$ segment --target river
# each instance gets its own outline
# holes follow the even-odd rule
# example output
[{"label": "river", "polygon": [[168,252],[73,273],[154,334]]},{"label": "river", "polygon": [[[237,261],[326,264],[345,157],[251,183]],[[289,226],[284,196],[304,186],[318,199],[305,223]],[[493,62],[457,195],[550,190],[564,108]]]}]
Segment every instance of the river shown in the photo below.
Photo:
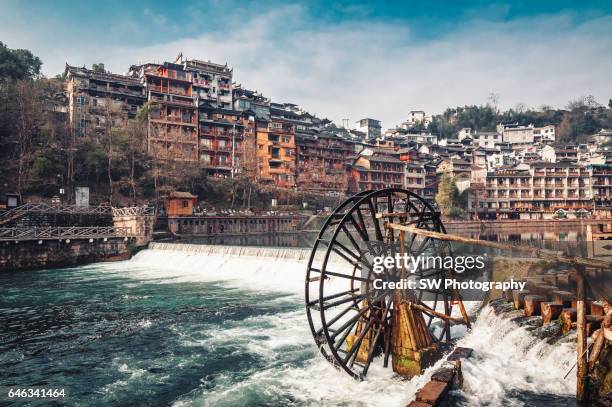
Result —
[{"label": "river", "polygon": [[[277,259],[263,259],[248,255],[230,256],[218,254],[147,249],[128,261],[97,264],[73,268],[0,274],[0,284],[3,288],[0,304],[0,386],[40,386],[66,388],[66,405],[282,406],[287,405],[402,406],[414,398],[415,391],[424,384],[425,376],[408,381],[395,378],[389,368],[371,371],[366,382],[357,382],[332,368],[318,353],[308,328],[303,305],[304,263],[291,249]],[[575,374],[562,379],[575,359],[575,341],[552,345],[537,341],[527,332],[508,321],[495,318],[486,306],[471,331],[460,341],[460,345],[474,348],[474,356],[463,364],[466,387],[452,396],[457,405],[572,405],[575,386]]]}]

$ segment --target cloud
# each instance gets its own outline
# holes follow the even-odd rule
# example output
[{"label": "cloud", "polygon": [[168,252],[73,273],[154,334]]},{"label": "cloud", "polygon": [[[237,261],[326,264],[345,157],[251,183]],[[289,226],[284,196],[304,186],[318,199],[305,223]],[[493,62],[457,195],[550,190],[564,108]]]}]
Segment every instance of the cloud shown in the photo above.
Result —
[{"label": "cloud", "polygon": [[612,82],[608,79],[612,68],[612,16],[607,16],[576,23],[569,14],[548,15],[504,21],[465,20],[460,28],[426,40],[412,35],[412,28],[404,21],[353,20],[334,24],[324,24],[313,19],[301,5],[287,5],[247,17],[243,13],[219,30],[143,47],[109,45],[57,47],[42,54],[48,74],[62,71],[64,60],[77,64],[89,64],[102,60],[112,71],[125,72],[131,63],[171,60],[181,51],[188,58],[205,59],[227,64],[234,68],[234,79],[247,87],[259,90],[276,101],[291,101],[310,111],[337,121],[347,117],[353,122],[363,117],[381,118],[384,127],[391,127],[404,119],[410,109],[438,113],[448,106],[485,103],[490,92],[499,93],[501,107],[510,107],[522,102],[530,106],[548,105],[564,106],[568,100],[591,93],[602,103],[612,96]]}]

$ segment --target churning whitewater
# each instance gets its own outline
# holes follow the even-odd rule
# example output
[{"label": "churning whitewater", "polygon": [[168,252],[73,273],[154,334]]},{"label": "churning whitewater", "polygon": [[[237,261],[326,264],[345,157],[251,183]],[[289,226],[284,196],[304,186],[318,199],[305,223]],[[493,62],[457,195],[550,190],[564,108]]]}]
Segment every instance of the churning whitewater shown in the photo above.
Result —
[{"label": "churning whitewater", "polygon": [[[17,375],[32,383],[43,380],[55,386],[67,388],[72,399],[82,405],[103,402],[119,404],[132,404],[153,399],[162,404],[181,406],[289,405],[402,406],[412,400],[417,389],[423,385],[427,375],[408,381],[396,378],[390,369],[374,369],[363,382],[357,382],[333,368],[319,354],[310,333],[303,308],[303,294],[306,251],[297,249],[230,249],[223,247],[155,244],[128,261],[93,265],[63,270],[8,273],[0,276],[5,293],[0,299],[0,322],[5,329],[0,334],[0,378],[4,384]],[[465,389],[452,395],[455,402],[464,405],[525,405],[526,400],[535,400],[538,405],[569,405],[575,384],[573,374],[564,380],[563,375],[572,365],[572,342],[552,345],[537,341],[524,329],[494,316],[489,307],[484,307],[472,329],[458,344],[474,348],[474,356],[464,363]]]}]

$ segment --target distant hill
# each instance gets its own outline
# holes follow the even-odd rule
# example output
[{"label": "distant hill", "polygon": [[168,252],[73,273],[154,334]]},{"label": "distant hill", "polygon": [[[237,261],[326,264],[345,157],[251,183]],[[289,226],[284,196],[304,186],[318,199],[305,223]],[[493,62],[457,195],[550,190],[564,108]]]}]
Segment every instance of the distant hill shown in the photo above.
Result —
[{"label": "distant hill", "polygon": [[480,106],[468,106],[449,108],[442,114],[433,116],[432,123],[428,126],[431,132],[447,138],[453,138],[459,130],[466,127],[479,131],[494,131],[499,122],[517,122],[522,125],[532,124],[537,127],[550,124],[557,126],[557,139],[562,142],[584,142],[588,136],[598,132],[601,128],[612,128],[612,109],[598,104],[592,97],[586,97],[578,101],[570,102],[567,109],[554,109],[546,107],[537,110],[527,109],[511,109],[506,111],[498,112],[490,105]]}]

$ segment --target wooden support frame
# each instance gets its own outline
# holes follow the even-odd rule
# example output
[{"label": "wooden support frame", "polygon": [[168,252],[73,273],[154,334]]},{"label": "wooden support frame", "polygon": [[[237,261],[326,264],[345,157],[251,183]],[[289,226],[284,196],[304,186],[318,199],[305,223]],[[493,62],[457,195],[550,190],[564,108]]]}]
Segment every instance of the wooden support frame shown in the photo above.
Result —
[{"label": "wooden support frame", "polygon": [[588,399],[587,390],[587,365],[587,343],[586,320],[585,287],[584,267],[580,267],[576,269],[577,281],[577,384],[576,395],[578,403],[583,403]]}]

